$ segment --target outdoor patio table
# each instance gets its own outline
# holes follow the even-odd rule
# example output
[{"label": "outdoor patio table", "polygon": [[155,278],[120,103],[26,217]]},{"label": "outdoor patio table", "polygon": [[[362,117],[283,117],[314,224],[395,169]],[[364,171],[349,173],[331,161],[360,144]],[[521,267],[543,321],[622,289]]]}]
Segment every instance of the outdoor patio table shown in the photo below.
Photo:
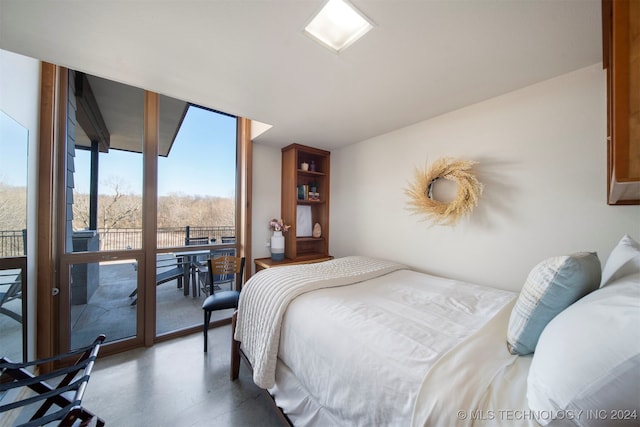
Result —
[{"label": "outdoor patio table", "polygon": [[184,287],[184,295],[189,296],[189,285],[191,284],[192,297],[198,297],[198,281],[196,276],[198,261],[204,257],[208,257],[211,252],[208,250],[195,250],[191,251],[180,252],[177,254],[186,258],[186,264],[190,268],[185,268]]}]

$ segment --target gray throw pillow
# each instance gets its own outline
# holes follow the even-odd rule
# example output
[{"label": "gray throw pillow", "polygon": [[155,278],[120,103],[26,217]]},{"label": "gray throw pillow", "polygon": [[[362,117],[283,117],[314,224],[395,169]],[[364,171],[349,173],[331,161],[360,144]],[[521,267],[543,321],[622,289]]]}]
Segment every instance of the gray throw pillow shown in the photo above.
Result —
[{"label": "gray throw pillow", "polygon": [[507,335],[507,343],[510,353],[522,355],[533,353],[539,338],[546,325],[559,313],[579,299],[599,287],[601,276],[601,265],[596,253],[582,252],[564,256],[551,257],[541,262],[531,270],[511,313]]}]

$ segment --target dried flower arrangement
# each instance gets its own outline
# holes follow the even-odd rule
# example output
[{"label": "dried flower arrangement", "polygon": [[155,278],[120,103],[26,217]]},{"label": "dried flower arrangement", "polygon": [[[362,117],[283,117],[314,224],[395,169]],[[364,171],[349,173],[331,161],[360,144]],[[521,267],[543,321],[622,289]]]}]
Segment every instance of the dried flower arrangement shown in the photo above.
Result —
[{"label": "dried flower arrangement", "polygon": [[289,230],[291,226],[292,225],[285,225],[283,219],[275,219],[275,218],[270,221],[269,225],[272,231],[280,231],[285,232]]},{"label": "dried flower arrangement", "polygon": [[[429,167],[422,170],[416,168],[414,182],[405,190],[405,194],[410,197],[409,208],[415,214],[420,214],[433,221],[438,225],[454,225],[464,216],[469,214],[477,204],[484,187],[471,172],[471,167],[478,162],[467,160],[461,160],[450,158],[440,158]],[[440,178],[454,181],[458,187],[455,200],[447,203],[432,199],[432,185]]]}]

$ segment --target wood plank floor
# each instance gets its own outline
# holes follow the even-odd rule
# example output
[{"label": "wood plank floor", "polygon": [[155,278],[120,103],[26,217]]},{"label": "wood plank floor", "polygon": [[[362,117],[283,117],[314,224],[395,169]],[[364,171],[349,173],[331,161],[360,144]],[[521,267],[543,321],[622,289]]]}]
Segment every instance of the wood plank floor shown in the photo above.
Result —
[{"label": "wood plank floor", "polygon": [[209,330],[209,350],[207,354],[202,351],[203,341],[202,334],[196,334],[157,344],[150,348],[142,348],[111,356],[98,357],[82,405],[105,420],[108,426],[135,427],[242,426],[283,426],[268,396],[253,383],[247,366],[242,363],[239,380],[229,381],[229,366],[231,329],[228,325]]}]

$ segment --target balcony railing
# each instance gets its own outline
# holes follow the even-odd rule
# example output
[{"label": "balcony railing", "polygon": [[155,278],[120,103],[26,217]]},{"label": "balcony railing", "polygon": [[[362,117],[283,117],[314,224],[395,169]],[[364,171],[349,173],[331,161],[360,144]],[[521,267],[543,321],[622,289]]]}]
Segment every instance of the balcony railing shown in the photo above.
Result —
[{"label": "balcony railing", "polygon": [[26,255],[26,229],[22,230],[0,230],[0,257],[16,257]]},{"label": "balcony railing", "polygon": [[[188,226],[182,227],[158,228],[157,233],[157,247],[179,247],[197,243],[232,243],[235,238],[235,226]],[[134,249],[142,248],[142,228],[118,228],[116,229],[98,229],[97,234],[99,241],[99,250],[104,251]],[[21,256],[25,254],[26,230],[0,230],[0,257],[8,257]]]}]

